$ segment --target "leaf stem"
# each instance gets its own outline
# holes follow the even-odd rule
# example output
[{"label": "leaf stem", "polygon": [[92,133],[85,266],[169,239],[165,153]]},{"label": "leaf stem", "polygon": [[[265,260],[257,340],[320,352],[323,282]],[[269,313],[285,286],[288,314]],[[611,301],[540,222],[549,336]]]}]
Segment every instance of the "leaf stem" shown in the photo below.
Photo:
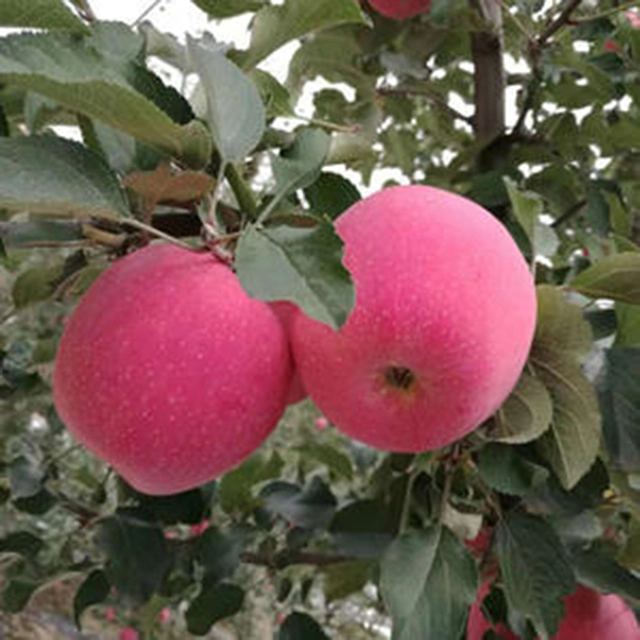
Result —
[{"label": "leaf stem", "polygon": [[415,480],[420,472],[420,469],[414,468],[410,473],[407,482],[399,524],[399,534],[405,533],[409,527],[410,521],[412,497]]},{"label": "leaf stem", "polygon": [[237,200],[242,212],[246,214],[251,220],[255,220],[257,216],[258,207],[252,191],[246,180],[243,178],[235,164],[229,163],[226,168],[225,175]]}]

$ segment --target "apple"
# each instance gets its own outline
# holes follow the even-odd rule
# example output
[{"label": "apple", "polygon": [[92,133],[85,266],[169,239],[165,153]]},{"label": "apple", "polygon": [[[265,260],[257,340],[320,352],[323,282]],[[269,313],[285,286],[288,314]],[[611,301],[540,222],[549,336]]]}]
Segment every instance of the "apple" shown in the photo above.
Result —
[{"label": "apple", "polygon": [[529,268],[508,232],[490,213],[466,198],[427,186],[404,186],[385,189],[353,205],[336,220],[336,228],[345,245],[344,263],[353,276],[357,302],[344,325],[337,331],[297,311],[291,326],[294,356],[307,392],[328,420],[347,435],[379,449],[400,452],[416,452],[439,448],[463,437],[496,411],[513,388],[526,362],[536,322],[536,294]]},{"label": "apple", "polygon": [[[620,597],[614,594],[604,595],[583,586],[578,586],[573,594],[564,599],[565,615],[560,623],[558,631],[551,640],[640,640],[640,628],[632,611]],[[466,640],[482,640],[485,633],[491,629],[491,625],[484,617],[481,610],[482,601],[490,591],[490,582],[485,582],[480,587],[477,598],[471,608],[468,620]],[[501,624],[495,627],[494,632],[503,640],[519,640],[518,636]]]},{"label": "apple", "polygon": [[384,16],[401,20],[409,18],[426,12],[430,9],[431,0],[368,0],[371,7]]},{"label": "apple", "polygon": [[291,377],[291,361],[287,338],[279,320],[266,303],[249,298],[230,269],[210,253],[190,251],[171,245],[151,245],[117,261],[95,281],[67,322],[56,357],[53,379],[54,403],[69,432],[97,456],[112,465],[137,491],[158,495],[172,494],[199,486],[238,464],[255,450],[272,431],[283,413]]},{"label": "apple", "polygon": [[[269,305],[280,321],[287,336],[289,336],[292,317],[296,312],[296,306],[289,302],[283,301],[277,301],[275,302],[270,302]],[[292,361],[293,371],[287,395],[287,405],[295,404],[307,397],[307,393],[302,381],[302,379],[295,365],[292,354]]]}]

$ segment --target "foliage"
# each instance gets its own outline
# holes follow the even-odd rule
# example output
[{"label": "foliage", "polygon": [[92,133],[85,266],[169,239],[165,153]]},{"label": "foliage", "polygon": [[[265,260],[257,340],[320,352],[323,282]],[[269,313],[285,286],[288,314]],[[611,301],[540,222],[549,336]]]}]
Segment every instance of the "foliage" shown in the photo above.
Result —
[{"label": "foliage", "polygon": [[[433,2],[431,12],[403,22],[383,18],[355,0],[192,0],[216,20],[253,13],[248,50],[225,50],[206,35],[183,44],[146,23],[137,28],[94,20],[85,2],[38,1],[29,12],[17,1],[2,3],[1,25],[42,29],[0,37],[0,539],[2,606],[8,613],[22,610],[37,591],[74,575],[73,613],[78,627],[95,611],[114,606],[145,635],[156,633],[161,607],[186,612],[175,622],[177,633],[207,634],[213,625],[248,624],[242,617],[264,603],[281,639],[373,636],[392,620],[394,638],[460,638],[480,577],[493,576],[518,632],[551,637],[563,612],[562,599],[579,583],[622,594],[636,608],[640,602],[640,379],[640,33],[624,4],[503,0],[500,11],[483,15],[484,2]],[[222,478],[183,495],[155,498],[137,493],[71,441],[52,407],[49,376],[64,317],[109,261],[159,236],[194,244],[204,238],[225,256],[232,255],[244,289],[262,300],[290,300],[322,322],[339,328],[353,307],[354,291],[332,222],[384,168],[395,182],[429,184],[466,195],[487,208],[508,228],[532,266],[538,287],[539,317],[532,354],[516,389],[494,416],[468,437],[442,451],[417,455],[384,454],[312,425],[316,411],[309,401],[291,409],[279,429],[259,452]],[[259,68],[267,56],[292,40],[300,41],[283,83]],[[199,86],[183,96],[155,73],[151,55],[159,56],[179,74],[196,73]],[[513,115],[505,125],[500,101],[507,88],[486,85],[491,70],[505,71]],[[300,96],[313,89],[313,118],[297,118]],[[60,138],[57,125],[77,126],[80,142]],[[481,530],[487,541],[478,549],[469,541]]]}]

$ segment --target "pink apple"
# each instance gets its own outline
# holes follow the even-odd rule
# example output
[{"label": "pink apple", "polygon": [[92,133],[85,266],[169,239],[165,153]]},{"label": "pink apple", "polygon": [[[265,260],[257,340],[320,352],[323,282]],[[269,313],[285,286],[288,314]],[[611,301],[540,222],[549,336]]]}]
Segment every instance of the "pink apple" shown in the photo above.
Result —
[{"label": "pink apple", "polygon": [[625,12],[625,16],[631,25],[633,29],[640,29],[640,11],[632,9]]},{"label": "pink apple", "polygon": [[267,304],[247,297],[234,272],[210,254],[193,252],[170,245],[153,245],[117,261],[91,287],[67,323],[59,347],[53,377],[54,400],[58,412],[71,433],[97,456],[111,464],[137,490],[151,494],[170,494],[193,488],[222,474],[252,453],[272,431],[284,410],[291,374],[289,346],[282,326]]},{"label": "pink apple", "polygon": [[439,448],[463,437],[496,411],[516,384],[529,352],[536,320],[536,299],[533,281],[526,263],[508,232],[493,216],[473,202],[443,190],[422,186],[388,188],[355,204],[337,219],[336,228],[345,244],[344,263],[353,275],[356,293],[356,306],[339,332],[298,312],[292,322],[292,337],[295,359],[308,393],[329,421],[349,436],[383,450],[414,452]]},{"label": "pink apple", "polygon": [[[289,302],[283,301],[270,302],[269,305],[280,321],[284,329],[287,336],[289,336],[292,317],[296,312],[296,306]],[[292,355],[292,364],[293,370],[287,396],[287,405],[295,404],[307,397],[307,393],[305,389],[300,375],[295,366]]]},{"label": "pink apple", "polygon": [[[557,634],[553,636],[553,640],[640,640],[640,628],[632,611],[618,595],[604,595],[583,586],[578,586],[575,592],[564,600],[565,608],[565,615],[559,626]],[[467,640],[482,640],[484,635],[491,627],[482,614],[481,603],[491,589],[489,583],[485,582],[480,588],[476,602],[472,606],[467,625]],[[518,640],[518,636],[499,624],[494,630],[502,640]]]},{"label": "pink apple", "polygon": [[411,17],[428,12],[432,0],[369,0],[369,4],[380,14],[388,17],[402,20]]}]

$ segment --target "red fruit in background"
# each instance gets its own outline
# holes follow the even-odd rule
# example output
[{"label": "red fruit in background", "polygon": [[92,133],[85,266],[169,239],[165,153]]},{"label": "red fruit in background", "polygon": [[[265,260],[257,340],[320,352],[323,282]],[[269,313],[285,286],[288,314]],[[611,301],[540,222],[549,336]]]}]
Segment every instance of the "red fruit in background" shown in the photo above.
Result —
[{"label": "red fruit in background", "polygon": [[[604,595],[583,586],[578,586],[575,592],[564,600],[565,608],[565,616],[560,623],[557,634],[551,640],[640,640],[640,628],[632,611],[618,595]],[[479,590],[478,596],[471,609],[467,629],[467,640],[482,640],[483,636],[491,627],[482,614],[481,603],[490,590],[490,583],[484,582]],[[494,630],[503,640],[519,640],[517,635],[499,624]]]},{"label": "red fruit in background", "polygon": [[[308,396],[302,380],[291,354],[293,371],[287,395],[287,404],[295,404]],[[295,305],[289,302],[281,301],[268,303],[282,324],[288,338],[290,334],[291,319],[297,310]]]},{"label": "red fruit in background", "polygon": [[369,4],[380,14],[389,17],[397,19],[404,19],[427,12],[430,8],[431,0],[369,0]]},{"label": "red fruit in background", "polygon": [[280,323],[267,304],[247,297],[233,272],[210,254],[193,252],[170,245],[153,245],[121,259],[99,277],[81,301],[66,325],[56,358],[53,381],[55,407],[71,433],[93,453],[110,464],[137,490],[151,494],[173,494],[201,485],[228,470],[250,455],[273,430],[284,410],[291,374],[289,347]]},{"label": "red fruit in background", "polygon": [[139,640],[139,635],[137,631],[131,627],[126,627],[120,632],[119,636],[119,640]]},{"label": "red fruit in background", "polygon": [[345,264],[353,275],[357,302],[346,323],[338,332],[297,312],[291,325],[295,359],[308,393],[329,421],[351,437],[383,450],[414,452],[439,448],[463,437],[496,411],[512,390],[522,370],[530,348],[536,320],[536,295],[528,266],[508,233],[492,215],[468,199],[424,185],[388,188],[355,204],[337,219],[336,228],[345,243]]},{"label": "red fruit in background", "polygon": [[605,51],[612,52],[619,52],[621,51],[621,47],[615,41],[611,40],[606,40],[603,44],[603,48]]}]

